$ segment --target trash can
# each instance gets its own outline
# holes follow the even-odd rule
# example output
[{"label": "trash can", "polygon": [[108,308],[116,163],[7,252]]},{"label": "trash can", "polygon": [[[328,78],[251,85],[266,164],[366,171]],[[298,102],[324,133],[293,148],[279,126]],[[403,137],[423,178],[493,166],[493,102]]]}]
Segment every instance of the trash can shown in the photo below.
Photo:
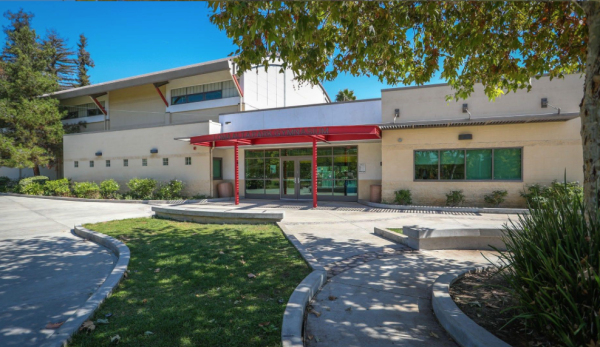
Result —
[{"label": "trash can", "polygon": [[370,188],[370,202],[379,203],[381,202],[382,186],[380,185],[371,185]]},{"label": "trash can", "polygon": [[232,197],[233,195],[233,188],[232,183],[228,182],[222,182],[217,185],[217,189],[218,197],[221,198],[228,197]]}]

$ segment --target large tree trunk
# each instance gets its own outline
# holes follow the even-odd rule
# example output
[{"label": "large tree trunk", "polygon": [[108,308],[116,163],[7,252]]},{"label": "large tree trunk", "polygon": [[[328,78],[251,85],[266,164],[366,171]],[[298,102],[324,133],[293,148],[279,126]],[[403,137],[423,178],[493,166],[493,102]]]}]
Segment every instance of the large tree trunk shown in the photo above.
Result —
[{"label": "large tree trunk", "polygon": [[40,170],[38,165],[34,165],[33,168],[33,172],[34,176],[40,176]]},{"label": "large tree trunk", "polygon": [[584,195],[584,199],[589,208],[598,208],[600,199],[600,186],[599,182],[600,170],[600,3],[596,2],[588,2],[585,6],[589,36],[585,76],[584,95],[580,108],[580,114],[582,126],[581,133],[583,145]]}]

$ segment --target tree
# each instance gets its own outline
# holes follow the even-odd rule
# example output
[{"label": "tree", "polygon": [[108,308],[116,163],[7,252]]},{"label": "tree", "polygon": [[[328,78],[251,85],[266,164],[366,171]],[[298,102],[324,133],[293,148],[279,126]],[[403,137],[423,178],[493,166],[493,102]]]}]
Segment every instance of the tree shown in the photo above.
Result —
[{"label": "tree", "polygon": [[584,165],[584,195],[589,208],[599,207],[600,142],[600,1],[561,2],[497,2],[493,1],[471,2],[387,2],[373,1],[349,2],[211,2],[211,21],[227,34],[238,47],[235,60],[241,73],[255,64],[264,64],[277,58],[283,58],[283,68],[291,68],[300,81],[315,83],[336,78],[341,71],[356,75],[372,75],[389,84],[422,84],[428,82],[441,69],[441,75],[455,91],[453,99],[466,98],[471,94],[475,83],[482,83],[487,96],[492,100],[505,93],[531,88],[529,80],[547,74],[551,78],[561,78],[566,74],[585,71],[585,79],[580,110]]},{"label": "tree", "polygon": [[51,98],[40,98],[39,96],[56,91],[59,87],[55,77],[47,72],[50,60],[54,53],[54,49],[47,43],[42,43],[37,33],[28,26],[34,15],[21,10],[17,13],[7,12],[4,16],[11,21],[11,25],[3,28],[6,36],[6,41],[0,66],[4,76],[0,80],[0,122],[2,126],[0,133],[0,166],[4,166],[20,168],[33,168],[35,175],[39,175],[39,165],[51,166],[57,158],[52,151],[62,140],[63,128],[61,121],[61,114],[58,109],[58,100]]},{"label": "tree", "polygon": [[61,89],[66,89],[72,87],[76,81],[75,75],[75,71],[77,63],[73,58],[74,53],[67,45],[66,39],[62,38],[54,29],[48,31],[44,42],[51,46],[55,53],[51,56],[48,68],[49,72],[56,76]]},{"label": "tree", "polygon": [[94,67],[95,65],[91,58],[90,53],[86,50],[87,44],[87,38],[81,33],[80,39],[77,45],[78,46],[77,57],[77,63],[78,71],[76,87],[80,87],[85,86],[90,84],[88,72],[88,67]]},{"label": "tree", "polygon": [[341,90],[340,90],[336,96],[336,102],[340,102],[356,100],[356,96],[355,96],[353,91],[346,88],[347,89]]}]

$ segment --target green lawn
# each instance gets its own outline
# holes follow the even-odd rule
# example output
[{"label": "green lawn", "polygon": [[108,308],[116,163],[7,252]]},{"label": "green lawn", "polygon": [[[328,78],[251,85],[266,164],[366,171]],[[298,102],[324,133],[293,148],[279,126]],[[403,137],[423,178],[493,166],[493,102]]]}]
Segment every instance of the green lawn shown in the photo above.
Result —
[{"label": "green lawn", "polygon": [[388,228],[388,230],[393,231],[400,234],[403,234],[403,228]]},{"label": "green lawn", "polygon": [[[96,330],[90,333],[79,332],[69,346],[108,346],[112,336],[120,335],[120,346],[280,346],[281,322],[286,303],[293,290],[310,271],[298,253],[275,225],[208,225],[142,218],[86,225],[85,227],[117,238],[125,242],[131,251],[128,277],[122,281],[115,293],[100,307],[93,320],[102,319],[110,312],[109,324],[96,324]],[[249,278],[248,274],[255,274],[256,278]]]}]

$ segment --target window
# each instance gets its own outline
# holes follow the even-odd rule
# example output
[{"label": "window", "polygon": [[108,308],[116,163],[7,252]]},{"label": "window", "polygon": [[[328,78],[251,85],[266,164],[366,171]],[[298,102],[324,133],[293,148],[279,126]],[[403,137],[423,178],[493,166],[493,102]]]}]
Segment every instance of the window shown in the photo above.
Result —
[{"label": "window", "polygon": [[79,165],[78,161],[74,161],[74,167],[77,168],[79,167]]},{"label": "window", "polygon": [[[213,179],[218,180],[219,180],[223,179],[222,172],[222,158],[213,158]],[[191,162],[191,157],[190,159],[190,164]]]},{"label": "window", "polygon": [[106,160],[106,167],[110,167],[110,160]]},{"label": "window", "polygon": [[169,162],[169,159],[167,158],[163,158],[163,166],[168,166]]},{"label": "window", "polygon": [[123,165],[124,167],[128,167],[128,159],[124,159],[123,161]]},{"label": "window", "polygon": [[185,165],[191,165],[191,157],[185,157]]},{"label": "window", "polygon": [[90,161],[89,164],[90,167],[94,167],[94,161]]},{"label": "window", "polygon": [[415,180],[522,180],[522,148],[501,148],[499,149],[480,149],[436,150],[414,151],[414,164]]},{"label": "window", "polygon": [[246,194],[255,195],[266,195],[264,194],[279,196],[280,192],[280,150],[247,150],[245,153],[245,188]]},{"label": "window", "polygon": [[171,90],[171,105],[183,104],[224,98],[235,97],[239,95],[233,81],[225,81],[223,82],[219,82],[174,89]]},{"label": "window", "polygon": [[[65,119],[69,119],[89,117],[91,116],[102,115],[102,113],[95,103],[89,103],[85,104],[66,106],[61,106],[61,111],[66,111]],[[105,101],[100,101],[101,107],[105,107]]]},{"label": "window", "polygon": [[148,166],[147,159],[143,158],[145,159],[142,159],[142,166]]}]

